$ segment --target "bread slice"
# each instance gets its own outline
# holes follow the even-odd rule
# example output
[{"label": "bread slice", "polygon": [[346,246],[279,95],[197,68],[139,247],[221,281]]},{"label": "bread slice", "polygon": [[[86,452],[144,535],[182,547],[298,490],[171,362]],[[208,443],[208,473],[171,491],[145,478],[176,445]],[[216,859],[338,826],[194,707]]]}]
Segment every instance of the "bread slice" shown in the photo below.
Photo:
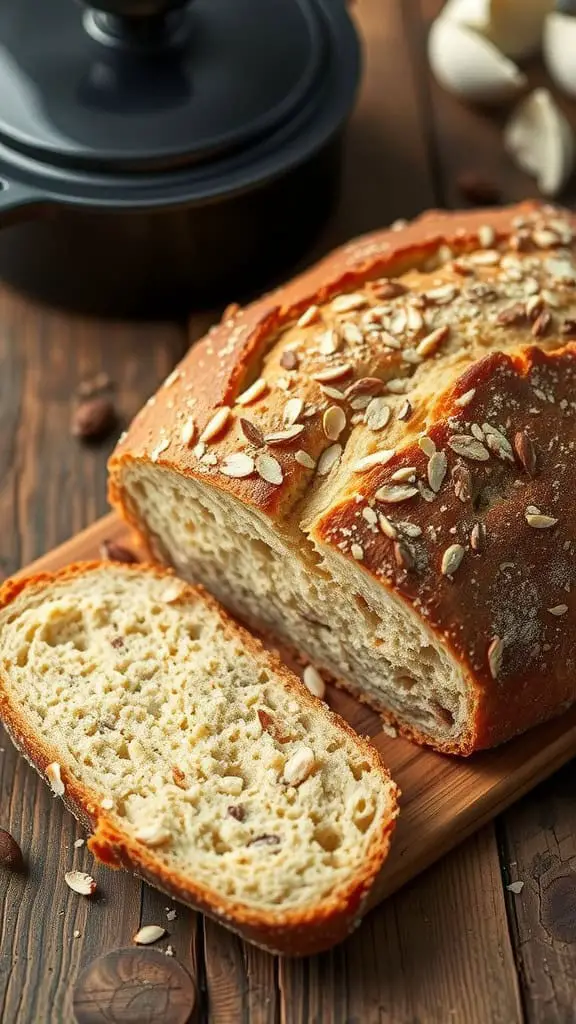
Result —
[{"label": "bread slice", "polygon": [[88,847],[105,864],[128,867],[168,894],[210,914],[247,939],[273,951],[295,955],[314,952],[341,940],[359,919],[368,892],[386,856],[397,813],[397,790],[374,748],[316,698],[262,645],[230,619],[204,590],[189,586],[165,570],[148,566],[93,562],[6,583],[0,590],[0,714],[16,745],[80,820],[94,831]]}]

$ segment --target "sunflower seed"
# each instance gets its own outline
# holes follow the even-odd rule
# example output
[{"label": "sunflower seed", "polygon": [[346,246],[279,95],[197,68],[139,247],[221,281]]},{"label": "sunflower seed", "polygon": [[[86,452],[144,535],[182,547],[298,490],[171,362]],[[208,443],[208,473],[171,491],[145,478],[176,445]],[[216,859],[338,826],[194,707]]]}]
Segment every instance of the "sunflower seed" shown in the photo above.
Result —
[{"label": "sunflower seed", "polygon": [[331,328],[322,335],[319,342],[319,351],[324,355],[333,355],[338,351],[342,344],[342,338],[339,332],[335,329]]},{"label": "sunflower seed", "polygon": [[396,298],[406,293],[408,289],[398,281],[390,280],[385,280],[387,281],[376,282],[374,286],[374,292],[378,299],[388,300]]},{"label": "sunflower seed", "polygon": [[492,250],[488,249],[470,253],[468,257],[469,261],[478,266],[494,266],[500,263],[501,255],[497,250]]},{"label": "sunflower seed", "polygon": [[441,564],[441,571],[443,575],[451,576],[457,570],[461,563],[465,553],[464,547],[459,544],[452,544],[444,551]]},{"label": "sunflower seed", "polygon": [[422,435],[418,440],[418,444],[421,450],[430,458],[436,451],[436,446],[432,439],[426,435]]},{"label": "sunflower seed", "polygon": [[156,925],[148,925],[142,927],[133,937],[133,943],[140,945],[147,945],[156,941],[166,935],[166,931],[163,927]]},{"label": "sunflower seed", "polygon": [[568,610],[568,606],[565,604],[560,604],[548,609],[549,613],[557,617],[564,615]]},{"label": "sunflower seed", "polygon": [[314,459],[305,451],[300,449],[295,454],[295,458],[298,463],[304,467],[312,470],[316,468],[316,463]]},{"label": "sunflower seed", "polygon": [[351,321],[345,321],[340,326],[340,331],[343,339],[347,344],[358,345],[363,342],[363,334],[359,327]]},{"label": "sunflower seed", "polygon": [[380,396],[371,400],[366,409],[364,420],[369,429],[373,431],[378,431],[384,428],[389,422],[391,415],[391,410],[385,399]]},{"label": "sunflower seed", "polygon": [[276,458],[268,454],[264,453],[257,456],[255,462],[255,467],[258,474],[262,479],[271,484],[276,485],[280,485],[283,481],[283,473],[281,465]]},{"label": "sunflower seed", "polygon": [[470,535],[470,543],[472,550],[476,553],[481,553],[485,550],[486,542],[486,528],[484,524],[480,522],[476,522],[472,528]]},{"label": "sunflower seed", "polygon": [[382,391],[383,387],[383,383],[379,378],[373,377],[364,377],[356,381],[347,387],[344,393],[347,400],[360,395],[375,395]]},{"label": "sunflower seed", "polygon": [[264,443],[264,439],[261,430],[253,423],[247,419],[243,418],[239,418],[239,423],[241,431],[248,442],[256,447],[262,447]]},{"label": "sunflower seed", "polygon": [[443,325],[432,332],[418,344],[416,351],[419,356],[426,357],[434,353],[437,349],[447,338],[450,332],[449,325]]},{"label": "sunflower seed", "polygon": [[325,396],[334,400],[344,402],[345,400],[345,394],[340,390],[325,384],[321,384],[320,387],[322,392]]},{"label": "sunflower seed", "polygon": [[379,514],[378,521],[381,532],[391,539],[395,540],[398,535],[396,528],[389,518],[382,514]]},{"label": "sunflower seed", "polygon": [[451,284],[447,284],[431,289],[424,293],[423,298],[428,302],[435,305],[441,305],[449,303],[458,295],[459,289],[455,286]]},{"label": "sunflower seed", "polygon": [[89,896],[95,892],[96,888],[96,883],[93,877],[86,873],[76,870],[72,870],[65,873],[65,881],[69,888],[75,892],[82,895]]},{"label": "sunflower seed", "polygon": [[487,652],[488,662],[491,675],[496,680],[501,670],[505,645],[503,640],[499,637],[495,635],[490,642]]},{"label": "sunflower seed", "polygon": [[319,314],[319,309],[317,305],[311,305],[299,318],[297,321],[296,326],[300,328],[306,327],[318,320]]},{"label": "sunflower seed", "polygon": [[325,435],[330,440],[336,441],[346,426],[346,416],[343,410],[338,406],[330,406],[324,413],[322,422]]},{"label": "sunflower seed", "polygon": [[323,476],[327,475],[339,460],[342,454],[343,449],[341,444],[333,444],[323,451],[318,460],[317,467],[317,471],[318,475]]},{"label": "sunflower seed", "polygon": [[353,311],[361,308],[367,305],[367,297],[360,293],[348,293],[336,297],[331,303],[331,308],[334,313],[344,313]]},{"label": "sunflower seed", "polygon": [[378,489],[375,495],[376,499],[388,503],[399,503],[407,500],[418,494],[418,488],[406,485],[386,485]]},{"label": "sunflower seed", "polygon": [[558,245],[559,240],[557,235],[553,232],[545,229],[541,229],[532,231],[532,239],[535,245],[539,248],[551,248]]},{"label": "sunflower seed", "polygon": [[190,417],[184,424],[181,431],[181,440],[183,444],[190,445],[196,433],[196,426],[194,420]]},{"label": "sunflower seed", "polygon": [[315,756],[313,751],[308,747],[302,746],[293,754],[284,767],[283,781],[286,785],[293,786],[299,786],[309,777],[315,766]]},{"label": "sunflower seed", "polygon": [[527,510],[525,514],[526,521],[530,527],[538,529],[547,529],[553,527],[558,523],[558,519],[543,514],[531,512]]},{"label": "sunflower seed", "polygon": [[524,323],[527,317],[526,306],[520,303],[516,303],[500,311],[496,318],[496,325],[503,326],[518,325]]},{"label": "sunflower seed", "polygon": [[425,324],[424,320],[420,312],[415,307],[409,306],[407,312],[407,324],[408,330],[415,333],[421,330]]},{"label": "sunflower seed", "polygon": [[303,681],[308,690],[315,696],[322,700],[324,699],[326,691],[325,683],[321,675],[313,665],[307,665],[304,670],[303,675]]},{"label": "sunflower seed", "polygon": [[228,423],[231,413],[231,409],[227,406],[221,406],[208,422],[201,434],[199,440],[202,442],[207,442],[211,440],[221,433]]},{"label": "sunflower seed", "polygon": [[235,403],[241,405],[246,405],[250,404],[262,396],[268,390],[268,383],[262,378],[258,378],[254,383],[238,396]]},{"label": "sunflower seed", "polygon": [[405,421],[409,420],[413,410],[410,402],[407,398],[402,404],[397,414],[397,419],[401,421]]},{"label": "sunflower seed", "polygon": [[545,310],[537,317],[532,326],[531,333],[536,338],[544,337],[547,333],[552,323],[552,317],[550,313]]},{"label": "sunflower seed", "polygon": [[60,764],[56,762],[53,762],[46,767],[46,774],[48,781],[53,793],[57,796],[63,796],[65,792],[65,786],[61,776],[61,771]]},{"label": "sunflower seed", "polygon": [[363,472],[372,468],[378,465],[384,465],[388,463],[396,453],[394,449],[381,449],[361,458],[354,464],[353,468],[355,472]]},{"label": "sunflower seed", "polygon": [[252,474],[255,468],[254,459],[245,453],[237,452],[229,455],[225,457],[220,467],[220,471],[222,474],[232,478],[243,478]]},{"label": "sunflower seed", "polygon": [[304,429],[304,425],[300,424],[295,424],[280,431],[273,432],[264,436],[265,443],[272,446],[284,444],[294,439],[302,433]]},{"label": "sunflower seed", "polygon": [[412,387],[412,382],[410,378],[394,378],[386,382],[386,389],[393,394],[403,394]]},{"label": "sunflower seed", "polygon": [[320,383],[328,382],[340,379],[352,372],[352,366],[348,363],[343,363],[325,369],[312,374],[312,379]]},{"label": "sunflower seed", "polygon": [[535,475],[537,467],[537,460],[536,451],[533,443],[526,431],[519,431],[515,434],[514,441],[514,449],[520,462],[527,474],[531,477]]},{"label": "sunflower seed", "polygon": [[297,423],[304,409],[304,401],[300,398],[292,398],[287,401],[283,411],[283,423],[287,426],[291,426]]},{"label": "sunflower seed", "polygon": [[455,496],[464,503],[472,499],[473,491],[472,479],[469,469],[463,464],[459,463],[454,466],[452,473],[452,478],[454,485]]},{"label": "sunflower seed", "polygon": [[393,337],[390,333],[385,330],[378,332],[374,332],[376,335],[376,340],[380,342],[384,347],[396,350],[401,349],[401,344],[399,340]]},{"label": "sunflower seed", "polygon": [[490,225],[482,225],[478,230],[478,239],[480,246],[484,249],[489,249],[494,243],[496,238],[494,228]]},{"label": "sunflower seed", "polygon": [[390,480],[397,482],[415,482],[416,466],[405,466],[395,471],[391,476]]},{"label": "sunflower seed", "polygon": [[445,453],[436,451],[432,455],[429,460],[427,468],[427,476],[430,487],[436,493],[438,493],[444,480],[447,470],[447,458]]},{"label": "sunflower seed", "polygon": [[150,455],[151,462],[157,462],[160,456],[163,452],[167,450],[170,445],[170,439],[166,438],[162,438],[153,449]]},{"label": "sunflower seed", "polygon": [[415,563],[414,558],[407,544],[402,541],[394,541],[393,550],[395,561],[398,567],[411,571],[415,568]]},{"label": "sunflower seed", "polygon": [[448,441],[449,447],[459,455],[466,458],[477,461],[487,461],[490,457],[489,453],[482,443],[468,435],[453,435]]}]

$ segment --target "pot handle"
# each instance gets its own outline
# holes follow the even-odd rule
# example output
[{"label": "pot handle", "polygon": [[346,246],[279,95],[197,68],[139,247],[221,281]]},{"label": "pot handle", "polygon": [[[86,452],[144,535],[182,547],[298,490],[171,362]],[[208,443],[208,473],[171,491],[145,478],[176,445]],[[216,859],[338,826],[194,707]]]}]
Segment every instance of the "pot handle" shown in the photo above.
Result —
[{"label": "pot handle", "polygon": [[32,219],[36,216],[42,207],[47,205],[48,201],[43,195],[33,188],[25,184],[7,179],[0,174],[0,228],[19,222]]}]

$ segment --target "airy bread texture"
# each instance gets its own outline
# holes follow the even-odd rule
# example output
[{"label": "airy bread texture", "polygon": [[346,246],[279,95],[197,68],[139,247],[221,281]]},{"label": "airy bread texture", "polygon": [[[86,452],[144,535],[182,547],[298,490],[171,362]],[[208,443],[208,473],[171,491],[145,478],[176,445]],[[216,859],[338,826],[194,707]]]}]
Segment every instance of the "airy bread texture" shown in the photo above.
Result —
[{"label": "airy bread texture", "polygon": [[397,810],[397,793],[374,748],[359,738],[247,633],[226,617],[211,598],[160,569],[88,562],[63,571],[5,585],[0,592],[0,713],[18,746],[81,820],[96,831],[88,845],[107,864],[128,866],[165,891],[213,915],[249,939],[276,951],[301,954],[323,948],[342,938],[359,918],[365,898],[385,857]]},{"label": "airy bread texture", "polygon": [[562,710],[576,698],[576,649],[571,455],[575,442],[576,306],[573,216],[551,207],[531,203],[505,210],[463,214],[429,214],[412,224],[353,242],[286,287],[242,311],[232,311],[187,356],[135,420],[110,461],[110,499],[141,536],[153,557],[174,566],[186,578],[200,580],[240,617],[294,645],[414,738],[462,755],[498,743]]}]

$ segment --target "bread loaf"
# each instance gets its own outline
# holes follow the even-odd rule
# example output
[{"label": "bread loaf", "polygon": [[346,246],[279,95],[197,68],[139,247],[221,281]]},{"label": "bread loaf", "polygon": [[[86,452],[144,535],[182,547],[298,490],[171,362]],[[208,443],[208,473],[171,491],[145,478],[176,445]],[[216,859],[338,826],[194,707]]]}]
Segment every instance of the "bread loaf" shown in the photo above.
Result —
[{"label": "bread loaf", "polygon": [[566,708],[575,699],[576,607],[573,596],[576,519],[572,504],[575,431],[576,301],[572,215],[549,206],[528,203],[499,211],[427,214],[415,222],[352,242],[285,287],[243,310],[233,310],[191,351],[137,417],[110,461],[110,499],[145,541],[151,554],[189,579],[199,579],[237,615],[293,645],[413,738],[462,755],[503,741]]},{"label": "bread loaf", "polygon": [[84,563],[65,570],[5,584],[0,591],[0,714],[18,747],[74,813],[92,831],[89,847],[106,864],[130,868],[166,893],[207,912],[248,939],[274,951],[293,954],[314,952],[342,939],[360,917],[369,889],[386,855],[397,811],[397,791],[371,745],[358,737],[254,639],[229,619],[209,596],[159,569],[111,563]]}]

